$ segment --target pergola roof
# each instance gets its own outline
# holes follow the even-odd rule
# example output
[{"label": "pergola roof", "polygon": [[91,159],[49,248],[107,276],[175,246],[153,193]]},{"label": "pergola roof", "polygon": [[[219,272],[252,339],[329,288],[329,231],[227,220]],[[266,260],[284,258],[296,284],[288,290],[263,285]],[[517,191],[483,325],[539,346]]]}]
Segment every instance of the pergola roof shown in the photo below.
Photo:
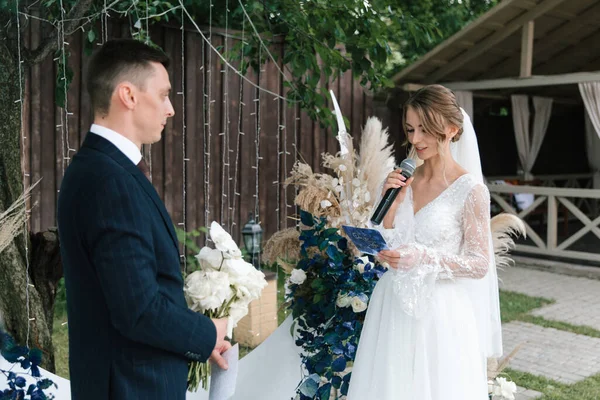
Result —
[{"label": "pergola roof", "polygon": [[[488,84],[470,88],[470,90],[500,90],[499,94],[506,94],[518,91],[542,95],[566,97],[579,100],[579,95],[576,83],[581,75],[563,75],[584,72],[598,72],[598,74],[581,74],[583,80],[600,80],[600,0],[503,0],[499,4],[394,76],[395,85],[408,89],[414,84],[441,83],[458,90],[451,83],[462,82],[486,81],[531,75],[520,79],[521,85],[498,85]],[[563,80],[561,86],[547,85],[560,74]],[[524,79],[536,85],[532,87],[523,83]],[[537,76],[549,76],[545,81]],[[512,83],[519,83],[513,78]]]}]

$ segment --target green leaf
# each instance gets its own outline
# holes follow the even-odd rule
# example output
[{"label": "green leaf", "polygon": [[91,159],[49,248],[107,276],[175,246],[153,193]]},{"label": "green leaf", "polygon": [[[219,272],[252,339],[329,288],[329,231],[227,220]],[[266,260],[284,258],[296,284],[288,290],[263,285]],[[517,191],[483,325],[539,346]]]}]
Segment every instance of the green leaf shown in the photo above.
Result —
[{"label": "green leaf", "polygon": [[92,28],[89,32],[88,30],[87,38],[90,43],[93,43],[95,41],[96,37],[96,35],[93,29]]}]

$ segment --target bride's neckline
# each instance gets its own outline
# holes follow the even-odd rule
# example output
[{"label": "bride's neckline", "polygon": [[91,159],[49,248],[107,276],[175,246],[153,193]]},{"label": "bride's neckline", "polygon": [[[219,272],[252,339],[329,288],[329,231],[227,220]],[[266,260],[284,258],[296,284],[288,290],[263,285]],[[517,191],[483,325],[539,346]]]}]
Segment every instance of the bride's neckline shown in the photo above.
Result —
[{"label": "bride's neckline", "polygon": [[451,188],[459,181],[464,177],[468,175],[469,175],[469,173],[465,173],[456,179],[448,186],[444,189],[435,197],[430,201],[421,207],[419,210],[415,211],[414,204],[414,192],[410,186],[411,192],[411,205],[413,212],[413,216],[417,216],[420,212],[427,208],[441,197]]}]

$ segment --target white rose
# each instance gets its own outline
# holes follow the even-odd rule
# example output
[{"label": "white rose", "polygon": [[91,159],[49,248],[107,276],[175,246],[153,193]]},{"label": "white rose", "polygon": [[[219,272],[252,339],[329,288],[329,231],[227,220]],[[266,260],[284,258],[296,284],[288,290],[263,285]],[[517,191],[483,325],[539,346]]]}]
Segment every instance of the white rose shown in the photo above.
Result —
[{"label": "white rose", "polygon": [[221,307],[226,300],[231,298],[233,294],[230,285],[229,279],[227,274],[219,271],[195,271],[186,278],[184,290],[190,307],[193,311],[205,312],[207,310],[216,310]]},{"label": "white rose", "polygon": [[199,262],[202,269],[207,270],[219,270],[220,267],[223,260],[223,256],[221,250],[214,249],[207,247],[203,247],[200,251],[195,257]]},{"label": "white rose", "polygon": [[301,285],[306,279],[306,274],[304,270],[298,269],[293,269],[291,275],[289,279],[293,284]]},{"label": "white rose", "polygon": [[515,383],[507,380],[506,378],[499,377],[495,379],[498,383],[500,391],[499,395],[508,400],[515,400],[514,392],[515,394],[517,390],[517,387]]},{"label": "white rose", "polygon": [[322,200],[320,203],[321,208],[325,209],[333,205],[332,204],[329,200]]},{"label": "white rose", "polygon": [[225,253],[224,256],[226,258],[237,258],[241,257],[241,252],[235,242],[232,238],[217,222],[213,221],[210,228],[210,236],[214,243],[216,248],[221,251]]},{"label": "white rose", "polygon": [[362,312],[367,309],[367,303],[357,296],[356,296],[352,298],[351,304],[352,308],[355,313],[359,313]]},{"label": "white rose", "polygon": [[369,258],[366,256],[362,256],[364,257],[359,257],[358,260],[361,260],[355,263],[354,268],[360,272],[361,274],[364,273],[365,267],[369,264],[370,264]]},{"label": "white rose", "polygon": [[352,182],[353,186],[358,187],[359,187],[361,183],[359,179],[357,178],[353,178]]},{"label": "white rose", "polygon": [[248,305],[237,302],[234,302],[230,307],[228,311],[229,317],[232,319],[233,323],[233,327],[236,327],[238,322],[246,315],[248,314]]},{"label": "white rose", "polygon": [[253,265],[247,262],[241,258],[229,258],[224,260],[223,265],[221,270],[229,274],[231,279],[234,284],[240,279],[245,276],[249,275],[253,270],[256,270]]},{"label": "white rose", "polygon": [[340,293],[337,298],[336,303],[336,305],[340,308],[344,308],[350,306],[352,302],[352,297],[351,297],[347,295],[343,295]]},{"label": "white rose", "polygon": [[235,278],[234,288],[236,288],[238,297],[248,303],[260,297],[262,291],[268,284],[262,272],[252,268],[248,274],[232,278],[232,283]]}]

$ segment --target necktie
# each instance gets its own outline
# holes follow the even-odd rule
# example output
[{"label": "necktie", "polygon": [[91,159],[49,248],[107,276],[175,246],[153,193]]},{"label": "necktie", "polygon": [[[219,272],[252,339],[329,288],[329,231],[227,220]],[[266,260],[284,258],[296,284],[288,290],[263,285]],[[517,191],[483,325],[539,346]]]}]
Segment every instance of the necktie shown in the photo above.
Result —
[{"label": "necktie", "polygon": [[143,158],[142,158],[138,164],[137,165],[137,166],[148,179],[151,180],[150,170],[147,164]]}]

